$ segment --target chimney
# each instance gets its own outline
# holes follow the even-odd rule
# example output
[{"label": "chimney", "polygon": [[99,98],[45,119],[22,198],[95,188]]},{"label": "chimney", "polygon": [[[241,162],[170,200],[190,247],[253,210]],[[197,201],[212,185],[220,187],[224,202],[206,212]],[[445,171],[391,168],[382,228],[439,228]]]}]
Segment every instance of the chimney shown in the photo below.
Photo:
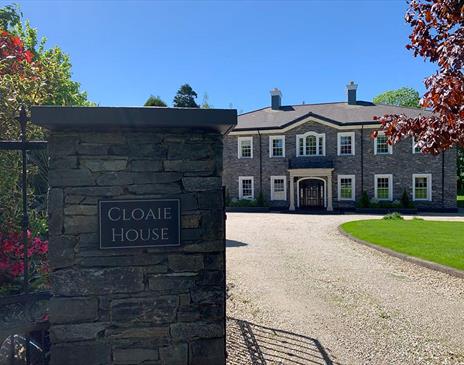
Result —
[{"label": "chimney", "polygon": [[275,88],[270,91],[271,97],[271,109],[274,110],[279,110],[281,106],[282,93],[281,92],[278,88]]},{"label": "chimney", "polygon": [[357,86],[359,86],[352,81],[346,86],[348,98],[348,104],[351,105],[356,105],[357,103],[356,93],[357,87]]}]

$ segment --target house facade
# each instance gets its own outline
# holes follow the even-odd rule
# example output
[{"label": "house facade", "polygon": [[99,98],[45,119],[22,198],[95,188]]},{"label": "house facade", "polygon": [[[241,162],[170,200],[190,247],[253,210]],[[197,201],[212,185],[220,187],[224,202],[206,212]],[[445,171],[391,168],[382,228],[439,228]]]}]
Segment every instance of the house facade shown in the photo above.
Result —
[{"label": "house facade", "polygon": [[387,144],[385,136],[379,133],[376,139],[372,138],[372,132],[380,127],[373,117],[388,114],[404,114],[411,116],[430,113],[424,110],[386,105],[377,105],[370,102],[358,101],[356,97],[357,84],[352,83],[347,86],[348,101],[344,102],[282,106],[282,95],[278,89],[271,90],[271,106],[240,115],[237,126],[224,140],[224,172],[223,179],[229,198],[233,200],[246,199],[255,199],[261,194],[271,207],[293,210],[303,209],[332,210],[353,209],[364,191],[372,201],[392,203],[400,200],[405,190],[417,208],[427,210],[456,210],[456,150],[450,150],[436,156],[421,154],[411,137],[392,146]]}]

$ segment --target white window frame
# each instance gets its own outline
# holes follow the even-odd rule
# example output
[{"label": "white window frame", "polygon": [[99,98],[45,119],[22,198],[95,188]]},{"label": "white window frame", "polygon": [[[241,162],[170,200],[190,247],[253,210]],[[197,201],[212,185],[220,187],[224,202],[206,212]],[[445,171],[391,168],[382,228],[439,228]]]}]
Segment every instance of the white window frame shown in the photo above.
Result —
[{"label": "white window frame", "polygon": [[415,139],[416,138],[412,137],[412,153],[415,154],[421,154],[421,151],[420,150],[418,151],[417,152],[415,147],[416,142],[415,144]]},{"label": "white window frame", "polygon": [[[355,196],[356,182],[355,175],[338,175],[337,179],[338,179],[337,187],[338,193],[338,200],[341,201],[355,201]],[[343,198],[341,195],[341,179],[351,179],[352,183],[352,194],[351,198]]]},{"label": "white window frame", "polygon": [[[308,132],[303,134],[297,135],[296,136],[296,156],[299,157],[314,157],[325,156],[326,154],[326,137],[325,133],[318,133],[311,131]],[[299,141],[302,137],[303,139],[304,146],[303,150],[306,150],[306,137],[310,136],[311,135],[316,137],[316,150],[317,154],[313,155],[307,155],[305,154],[301,155],[299,149]],[[319,150],[319,138],[322,137],[322,154],[318,154]]]},{"label": "white window frame", "polygon": [[[378,138],[377,136],[374,140],[374,154],[377,155],[386,155],[391,154],[393,153],[392,149],[392,145],[388,144],[388,152],[386,153],[378,153],[377,150],[377,138]],[[385,133],[382,131],[378,131],[378,135],[385,136]]]},{"label": "white window frame", "polygon": [[[340,156],[350,156],[355,155],[355,132],[340,132],[338,133],[337,134],[337,155]],[[351,137],[351,153],[349,154],[342,154],[341,151],[341,138],[344,137]]]},{"label": "white window frame", "polygon": [[[272,176],[270,177],[271,181],[271,200],[274,201],[278,200],[281,201],[286,201],[287,199],[287,177],[285,176]],[[278,179],[282,179],[284,182],[284,189],[283,196],[284,194],[284,199],[276,199],[274,189],[274,181]]]},{"label": "white window frame", "polygon": [[[413,201],[432,201],[432,174],[413,174],[412,179],[412,181]],[[420,198],[416,198],[416,192],[415,179],[418,178],[426,178],[427,180],[427,198],[424,199]]]},{"label": "white window frame", "polygon": [[[286,153],[285,150],[285,135],[281,135],[277,136],[269,136],[269,157],[272,158],[284,158]],[[283,155],[281,156],[274,156],[273,153],[273,141],[280,139],[284,142],[282,143]]]},{"label": "white window frame", "polygon": [[[253,157],[253,137],[247,136],[249,137],[238,137],[238,158],[241,159],[252,159]],[[251,141],[250,145],[251,147],[251,153],[250,157],[246,156],[242,156],[242,141]]]},{"label": "white window frame", "polygon": [[[378,174],[374,175],[374,177],[375,198],[380,201],[392,201],[393,199],[393,175],[391,174]],[[387,199],[383,198],[378,198],[378,194],[377,189],[378,191],[378,187],[377,180],[380,178],[388,178],[389,180],[389,195]]]},{"label": "white window frame", "polygon": [[[239,176],[239,199],[243,199],[252,200],[254,199],[254,177],[252,176]],[[243,186],[242,184],[243,180],[251,180],[251,189],[252,195],[250,196],[244,196],[243,193]]]}]

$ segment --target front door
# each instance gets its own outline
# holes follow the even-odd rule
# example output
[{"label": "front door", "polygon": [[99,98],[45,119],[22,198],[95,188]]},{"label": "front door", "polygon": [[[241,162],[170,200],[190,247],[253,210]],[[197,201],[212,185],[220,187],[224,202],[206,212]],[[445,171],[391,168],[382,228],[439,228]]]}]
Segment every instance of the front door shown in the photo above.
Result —
[{"label": "front door", "polygon": [[317,179],[307,179],[301,181],[299,185],[300,208],[307,209],[320,209],[324,208],[324,181]]}]

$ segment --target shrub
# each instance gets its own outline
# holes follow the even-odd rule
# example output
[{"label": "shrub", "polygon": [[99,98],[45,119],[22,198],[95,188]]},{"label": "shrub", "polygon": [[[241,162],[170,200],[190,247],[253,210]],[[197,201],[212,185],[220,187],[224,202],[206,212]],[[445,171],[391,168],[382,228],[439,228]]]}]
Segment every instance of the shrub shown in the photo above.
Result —
[{"label": "shrub", "polygon": [[363,208],[368,208],[370,203],[368,195],[366,191],[363,191],[362,195],[359,201],[358,202],[358,207]]},{"label": "shrub", "polygon": [[230,201],[230,207],[254,207],[258,206],[257,203],[257,202],[254,198],[253,200],[247,199],[241,199],[239,200],[234,200]]},{"label": "shrub", "polygon": [[383,217],[384,220],[403,220],[404,218],[398,212],[394,212],[389,214],[388,214]]},{"label": "shrub", "polygon": [[224,201],[225,206],[231,206],[231,200],[230,195],[228,189],[226,189],[225,194],[225,203]]},{"label": "shrub", "polygon": [[259,194],[256,203],[257,201],[257,206],[262,207],[266,206],[266,204],[263,193],[261,191]]},{"label": "shrub", "polygon": [[413,205],[409,197],[408,191],[404,190],[400,201],[403,208],[413,208]]},{"label": "shrub", "polygon": [[[15,291],[21,287],[22,283],[21,279],[24,273],[24,246],[22,240],[22,233],[12,232],[0,232],[0,286],[1,292],[6,292],[5,287],[11,291]],[[30,283],[33,288],[43,286],[47,280],[48,266],[47,261],[48,245],[48,241],[44,240],[28,231],[28,250]]]}]

